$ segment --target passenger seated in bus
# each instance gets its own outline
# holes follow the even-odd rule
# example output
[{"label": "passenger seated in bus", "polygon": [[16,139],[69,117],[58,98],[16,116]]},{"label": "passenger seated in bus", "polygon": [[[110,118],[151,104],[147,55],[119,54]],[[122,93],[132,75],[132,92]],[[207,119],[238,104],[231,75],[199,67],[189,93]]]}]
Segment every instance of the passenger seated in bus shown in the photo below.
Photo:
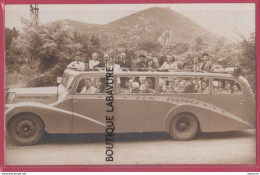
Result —
[{"label": "passenger seated in bus", "polygon": [[209,93],[209,88],[207,83],[206,80],[202,80],[201,82],[201,86],[198,92],[199,93],[205,93],[203,94]]},{"label": "passenger seated in bus", "polygon": [[139,55],[139,56],[136,63],[136,67],[139,68],[140,72],[143,68],[147,68],[147,60],[145,55]]},{"label": "passenger seated in bus", "polygon": [[102,77],[103,78],[100,78],[99,86],[96,88],[98,88],[98,92],[101,93],[105,93],[106,83],[106,78]]},{"label": "passenger seated in bus", "polygon": [[161,86],[166,85],[166,82],[164,78],[159,78],[159,87],[163,87]]},{"label": "passenger seated in bus", "polygon": [[177,79],[174,80],[174,81],[172,93],[176,93],[178,90],[180,85],[180,81]]},{"label": "passenger seated in bus", "polygon": [[113,71],[116,72],[121,72],[121,68],[119,64],[116,64],[116,60],[115,57],[110,57],[109,64],[110,67],[113,67]]},{"label": "passenger seated in bus", "polygon": [[238,88],[241,87],[236,83],[234,83],[232,88],[233,90],[233,94],[240,94],[241,92],[242,91]]},{"label": "passenger seated in bus", "polygon": [[150,71],[156,67],[154,67],[154,63],[153,59],[149,58],[151,59],[148,59],[147,64],[148,71]]},{"label": "passenger seated in bus", "polygon": [[197,89],[196,91],[194,84],[190,81],[186,82],[188,83],[185,83],[183,90],[183,93],[197,93]]},{"label": "passenger seated in bus", "polygon": [[176,93],[174,83],[173,82],[169,82],[168,86],[167,86],[169,94],[170,93]]},{"label": "passenger seated in bus", "polygon": [[120,58],[118,62],[118,63],[120,66],[121,67],[126,68],[130,68],[131,67],[131,63],[130,58],[127,58],[125,53],[121,53]]},{"label": "passenger seated in bus", "polygon": [[168,55],[166,56],[167,62],[164,62],[160,68],[161,70],[165,69],[178,70],[178,67],[176,62],[175,61],[175,57],[172,56],[172,55]]},{"label": "passenger seated in bus", "polygon": [[181,80],[179,84],[179,85],[178,89],[175,89],[176,93],[183,93],[184,91],[184,87],[186,83],[186,81],[185,80]]},{"label": "passenger seated in bus", "polygon": [[80,93],[81,91],[85,86],[85,84],[84,79],[80,81],[76,90],[77,93]]},{"label": "passenger seated in bus", "polygon": [[209,54],[205,53],[202,55],[202,62],[200,64],[200,70],[208,72],[210,72],[212,67],[212,63],[209,59]]},{"label": "passenger seated in bus", "polygon": [[140,92],[139,87],[139,83],[137,82],[133,82],[132,86],[132,90],[131,93],[139,93]]},{"label": "passenger seated in bus", "polygon": [[145,87],[144,85],[144,90],[141,91],[141,93],[154,93],[155,91],[151,88],[153,87],[152,82],[153,81],[149,78],[144,81]]},{"label": "passenger seated in bus", "polygon": [[84,86],[80,93],[83,94],[92,94],[97,92],[97,88],[95,88],[92,84],[92,80],[89,78],[85,78],[84,80],[85,84],[85,88]]},{"label": "passenger seated in bus", "polygon": [[129,82],[129,86],[132,90],[133,86],[134,78],[131,78],[127,81]]},{"label": "passenger seated in bus", "polygon": [[165,94],[169,93],[168,89],[165,83],[161,88],[160,91],[161,94]]},{"label": "passenger seated in bus", "polygon": [[216,90],[213,92],[218,93],[222,93],[223,89],[224,90],[223,86],[224,88],[224,84],[223,81],[218,81],[218,86]]},{"label": "passenger seated in bus", "polygon": [[195,72],[200,70],[199,59],[196,57],[194,57],[193,60],[193,69]]},{"label": "passenger seated in bus", "polygon": [[98,59],[98,54],[97,53],[93,53],[92,56],[92,60],[89,61],[89,68],[91,69],[95,68],[100,67],[100,61]]},{"label": "passenger seated in bus", "polygon": [[194,86],[194,88],[196,91],[197,93],[199,89],[199,85],[198,80],[194,79],[192,82]]},{"label": "passenger seated in bus", "polygon": [[232,93],[232,87],[230,82],[228,81],[226,81],[225,84],[225,89],[221,91],[223,92],[221,93],[230,94]]},{"label": "passenger seated in bus", "polygon": [[145,76],[141,76],[139,79],[140,85],[139,90],[142,90],[140,91],[144,90],[145,86],[145,82],[146,78]]},{"label": "passenger seated in bus", "polygon": [[216,81],[213,81],[213,93],[218,93],[218,83],[220,82]]},{"label": "passenger seated in bus", "polygon": [[108,67],[109,63],[108,65],[110,58],[109,54],[106,53],[106,55],[105,53],[102,61],[99,66],[102,67]]},{"label": "passenger seated in bus", "polygon": [[88,62],[89,62],[86,57],[81,57],[81,63],[82,61],[85,65],[84,70],[89,68]]},{"label": "passenger seated in bus", "polygon": [[160,68],[159,59],[156,57],[154,57],[152,58],[154,63],[153,67],[156,69]]},{"label": "passenger seated in bus", "polygon": [[85,63],[81,61],[81,57],[80,56],[76,56],[75,59],[76,60],[72,62],[66,67],[69,69],[73,69],[83,71],[85,70]]},{"label": "passenger seated in bus", "polygon": [[131,93],[132,89],[130,86],[129,81],[127,80],[125,80],[124,85],[125,86],[120,88],[120,93]]}]

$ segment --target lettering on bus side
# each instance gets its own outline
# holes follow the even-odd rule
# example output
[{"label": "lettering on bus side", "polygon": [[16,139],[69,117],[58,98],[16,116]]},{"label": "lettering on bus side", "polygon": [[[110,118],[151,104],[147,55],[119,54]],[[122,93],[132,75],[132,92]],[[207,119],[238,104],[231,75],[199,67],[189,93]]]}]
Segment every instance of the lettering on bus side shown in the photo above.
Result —
[{"label": "lettering on bus side", "polygon": [[169,97],[169,99],[168,97],[166,101],[170,101],[175,102],[184,103],[197,104],[200,102],[196,100],[183,98]]}]

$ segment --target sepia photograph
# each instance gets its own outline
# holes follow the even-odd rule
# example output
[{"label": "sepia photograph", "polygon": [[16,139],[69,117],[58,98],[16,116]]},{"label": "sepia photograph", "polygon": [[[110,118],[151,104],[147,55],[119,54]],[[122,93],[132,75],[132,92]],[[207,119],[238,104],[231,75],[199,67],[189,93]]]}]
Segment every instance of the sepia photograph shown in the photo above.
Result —
[{"label": "sepia photograph", "polygon": [[255,3],[188,3],[170,4],[159,3],[155,4],[41,4],[5,5],[5,165],[163,165],[186,164],[256,164],[256,18]]}]

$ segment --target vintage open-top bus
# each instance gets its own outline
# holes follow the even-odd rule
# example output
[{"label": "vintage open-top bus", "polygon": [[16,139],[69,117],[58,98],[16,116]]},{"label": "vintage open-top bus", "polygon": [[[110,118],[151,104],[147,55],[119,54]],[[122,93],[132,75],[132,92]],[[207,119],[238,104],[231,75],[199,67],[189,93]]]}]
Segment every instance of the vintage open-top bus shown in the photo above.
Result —
[{"label": "vintage open-top bus", "polygon": [[[237,75],[220,73],[169,71],[125,71],[113,73],[114,87],[113,91],[114,119],[115,133],[142,132],[167,132],[176,140],[191,140],[199,131],[204,132],[216,132],[242,130],[255,128],[256,110],[255,97],[247,81],[244,77]],[[16,144],[23,145],[29,145],[37,143],[41,138],[44,132],[53,133],[104,133],[106,125],[105,121],[106,117],[107,103],[106,99],[107,95],[106,90],[106,71],[78,71],[66,69],[60,84],[56,87],[29,88],[11,89],[7,92],[6,103],[6,127],[9,135]]]}]

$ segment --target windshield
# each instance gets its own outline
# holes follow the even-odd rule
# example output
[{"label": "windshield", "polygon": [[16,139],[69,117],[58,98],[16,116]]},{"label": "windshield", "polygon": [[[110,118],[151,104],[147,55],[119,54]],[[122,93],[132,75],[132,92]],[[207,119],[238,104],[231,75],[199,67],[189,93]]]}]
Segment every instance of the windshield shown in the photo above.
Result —
[{"label": "windshield", "polygon": [[62,79],[61,83],[64,87],[66,90],[67,91],[71,89],[72,87],[72,83],[75,78],[75,76],[73,75],[68,74],[64,74]]}]

